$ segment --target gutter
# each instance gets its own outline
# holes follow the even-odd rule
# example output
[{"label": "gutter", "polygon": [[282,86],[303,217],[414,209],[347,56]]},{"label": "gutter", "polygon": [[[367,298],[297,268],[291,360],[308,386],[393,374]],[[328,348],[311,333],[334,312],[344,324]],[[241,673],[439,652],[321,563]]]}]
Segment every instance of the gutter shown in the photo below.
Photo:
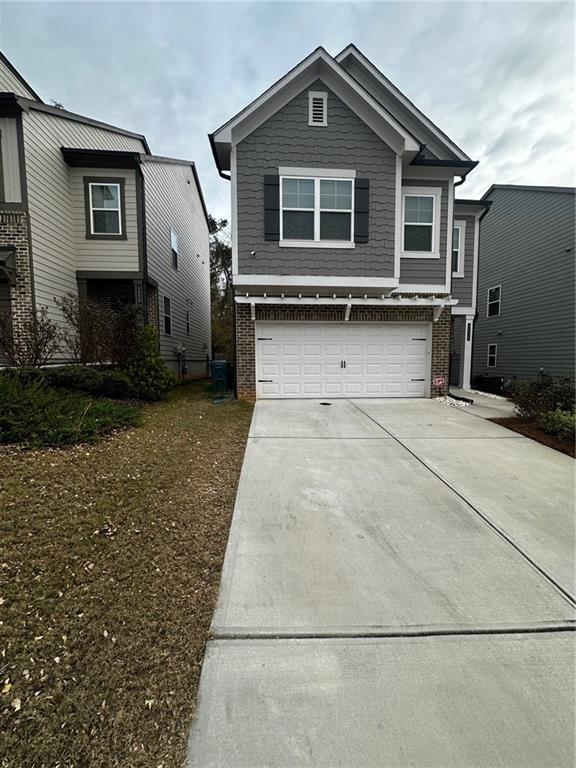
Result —
[{"label": "gutter", "polygon": [[208,134],[208,136],[214,160],[220,177],[229,181],[231,180],[231,176],[225,174],[222,169],[220,163],[216,150],[214,138],[214,134]]}]

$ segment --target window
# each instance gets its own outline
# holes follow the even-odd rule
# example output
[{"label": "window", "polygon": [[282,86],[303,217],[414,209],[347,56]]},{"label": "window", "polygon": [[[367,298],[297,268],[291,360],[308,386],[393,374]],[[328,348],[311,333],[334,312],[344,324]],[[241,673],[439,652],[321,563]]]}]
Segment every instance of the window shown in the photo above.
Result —
[{"label": "window", "polygon": [[499,286],[488,289],[487,300],[487,317],[492,317],[500,315],[501,287]]},{"label": "window", "polygon": [[178,268],[178,238],[177,233],[173,230],[171,230],[171,250],[172,266],[176,271]]},{"label": "window", "polygon": [[119,237],[123,235],[121,182],[98,182],[88,181],[89,215],[89,234],[94,237],[103,236]]},{"label": "window", "polygon": [[466,222],[464,221],[455,221],[453,230],[452,251],[452,272],[454,277],[464,277],[465,240]]},{"label": "window", "polygon": [[311,243],[324,243],[329,246],[336,243],[353,247],[353,179],[281,177],[281,241],[294,241],[293,244],[307,245]]},{"label": "window", "polygon": [[405,187],[403,194],[403,256],[410,258],[439,258],[439,228],[436,222],[436,217],[440,207],[441,188],[427,188]]},{"label": "window", "polygon": [[487,359],[487,367],[493,368],[496,367],[497,361],[497,344],[488,344]]},{"label": "window", "polygon": [[164,332],[167,336],[172,334],[171,302],[168,297],[164,297],[163,301],[164,313]]},{"label": "window", "polygon": [[327,126],[327,92],[321,92],[311,91],[308,93],[309,99],[309,126]]},{"label": "window", "polygon": [[186,309],[185,321],[186,329],[186,335],[190,335],[190,310]]}]

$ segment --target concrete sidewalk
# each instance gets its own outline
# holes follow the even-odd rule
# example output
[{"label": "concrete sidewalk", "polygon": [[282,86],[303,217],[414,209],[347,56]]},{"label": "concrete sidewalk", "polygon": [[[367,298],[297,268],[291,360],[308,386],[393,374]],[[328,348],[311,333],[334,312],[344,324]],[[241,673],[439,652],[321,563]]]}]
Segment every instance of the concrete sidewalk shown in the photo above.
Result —
[{"label": "concrete sidewalk", "polygon": [[573,606],[569,597],[574,581],[573,463],[569,458],[493,424],[437,402],[414,400],[333,401],[328,407],[316,401],[262,401],[256,406],[239,487],[217,606],[202,673],[198,714],[190,737],[188,767],[407,766],[573,766]]}]

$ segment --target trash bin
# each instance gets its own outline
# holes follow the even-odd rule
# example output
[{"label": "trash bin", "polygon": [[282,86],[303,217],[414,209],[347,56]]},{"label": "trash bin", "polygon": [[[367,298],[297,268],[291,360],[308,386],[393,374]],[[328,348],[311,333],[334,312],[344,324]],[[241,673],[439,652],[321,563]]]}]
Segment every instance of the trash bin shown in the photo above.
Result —
[{"label": "trash bin", "polygon": [[228,389],[229,379],[229,364],[227,361],[217,360],[213,360],[211,363],[211,373],[212,391],[213,395],[225,395]]}]

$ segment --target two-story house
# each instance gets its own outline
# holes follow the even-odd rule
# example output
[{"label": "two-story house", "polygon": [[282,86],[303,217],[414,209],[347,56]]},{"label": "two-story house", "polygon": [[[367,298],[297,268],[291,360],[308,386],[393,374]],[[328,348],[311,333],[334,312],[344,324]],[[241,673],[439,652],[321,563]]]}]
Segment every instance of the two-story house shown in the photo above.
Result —
[{"label": "two-story house", "polygon": [[452,317],[464,329],[460,336],[463,379],[468,376],[471,356],[471,325],[475,309],[474,272],[478,248],[478,219],[486,204],[481,201],[455,201],[455,188],[477,164],[425,116],[352,44],[334,58],[320,47],[209,137],[220,175],[230,180],[236,322],[237,392],[243,398],[430,397],[436,390],[434,380],[448,381]]},{"label": "two-story house", "polygon": [[475,327],[473,350],[473,377],[495,377],[504,382],[514,379],[534,379],[541,373],[556,377],[575,377],[575,312],[576,304],[575,281],[575,188],[495,184],[482,196],[493,203],[481,223],[480,252],[478,278],[478,312]]},{"label": "two-story house", "polygon": [[[145,137],[44,103],[5,57],[0,55],[0,311],[9,314],[16,341],[25,330],[31,307],[46,306],[52,319],[63,320],[57,302],[65,296],[86,297],[102,303],[139,305],[143,321],[158,326],[161,352],[168,365],[179,375],[204,375],[211,350],[208,216],[194,162],[152,156]],[[68,353],[64,348],[54,361],[65,361]]]}]

